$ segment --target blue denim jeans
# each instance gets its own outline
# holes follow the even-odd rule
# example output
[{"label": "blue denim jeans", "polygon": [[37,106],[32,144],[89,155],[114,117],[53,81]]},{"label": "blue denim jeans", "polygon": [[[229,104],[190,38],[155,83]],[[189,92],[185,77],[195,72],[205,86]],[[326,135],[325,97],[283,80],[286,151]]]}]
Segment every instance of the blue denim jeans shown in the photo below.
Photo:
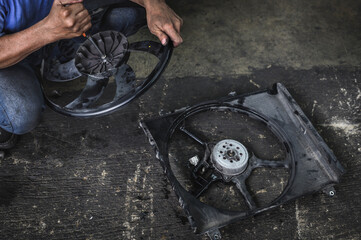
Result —
[{"label": "blue denim jeans", "polygon": [[[40,120],[44,107],[44,101],[39,81],[40,76],[39,72],[40,64],[43,58],[43,51],[37,51],[19,63],[4,69],[0,69],[0,127],[9,132],[17,134],[23,134],[29,132],[37,126]],[[118,8],[108,9],[101,20],[93,24],[91,31],[93,33],[106,30],[114,30],[119,31],[128,36],[136,33],[138,29],[146,24],[145,11],[142,7],[127,7],[123,8]]]}]

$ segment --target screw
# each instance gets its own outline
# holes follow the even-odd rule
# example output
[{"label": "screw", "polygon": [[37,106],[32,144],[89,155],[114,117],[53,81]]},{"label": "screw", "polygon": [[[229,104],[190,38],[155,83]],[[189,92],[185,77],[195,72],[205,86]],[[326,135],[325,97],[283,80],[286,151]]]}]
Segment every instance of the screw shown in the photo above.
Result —
[{"label": "screw", "polygon": [[227,153],[228,156],[231,157],[235,156],[236,153],[232,150],[228,150]]}]

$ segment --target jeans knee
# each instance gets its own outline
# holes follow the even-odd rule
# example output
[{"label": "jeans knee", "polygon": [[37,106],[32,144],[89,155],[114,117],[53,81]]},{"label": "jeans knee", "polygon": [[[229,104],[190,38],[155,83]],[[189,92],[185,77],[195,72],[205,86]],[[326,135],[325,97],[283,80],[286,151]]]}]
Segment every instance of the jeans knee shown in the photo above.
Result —
[{"label": "jeans knee", "polygon": [[5,108],[2,105],[2,112],[3,118],[1,123],[1,127],[10,132],[17,134],[24,134],[32,130],[40,123],[41,117],[44,107],[44,103],[42,99],[37,99],[31,102],[25,99],[21,99],[17,101],[17,105]]},{"label": "jeans knee", "polygon": [[0,127],[10,132],[17,134],[23,134],[28,132],[35,128],[40,121],[41,115],[45,105],[39,82],[31,68],[19,64],[0,71],[0,78],[2,82],[2,85],[0,89]]},{"label": "jeans knee", "polygon": [[14,129],[14,133],[17,134],[24,134],[31,131],[32,130],[40,123],[42,113],[44,109],[44,103],[39,101],[36,103],[34,103],[25,107],[20,111],[22,111],[20,115],[17,119],[21,119],[18,121],[14,119],[13,120],[14,124],[15,123]]},{"label": "jeans knee", "polygon": [[137,32],[142,26],[146,25],[146,18],[145,9],[138,7],[127,7],[123,8],[116,8],[112,9],[106,13],[104,21],[101,27],[101,31],[108,30],[114,30],[119,31],[128,36],[129,36]]}]

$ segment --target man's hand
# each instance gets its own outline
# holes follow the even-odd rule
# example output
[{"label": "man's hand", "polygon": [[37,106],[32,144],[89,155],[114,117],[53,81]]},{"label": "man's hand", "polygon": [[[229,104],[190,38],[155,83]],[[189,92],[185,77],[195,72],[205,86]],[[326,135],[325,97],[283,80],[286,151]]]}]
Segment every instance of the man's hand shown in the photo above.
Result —
[{"label": "man's hand", "polygon": [[176,47],[180,45],[183,41],[182,37],[180,35],[180,31],[183,21],[165,2],[165,0],[132,0],[132,1],[141,5],[146,9],[148,27],[151,33],[152,33],[158,37],[163,45],[166,45],[169,40],[168,37],[172,40],[174,46]]},{"label": "man's hand", "polygon": [[83,0],[54,0],[52,8],[48,16],[44,19],[44,23],[47,29],[51,42],[63,39],[68,39],[72,38],[77,37],[91,28],[91,18],[88,12],[84,7],[82,3]]},{"label": "man's hand", "polygon": [[82,3],[83,0],[54,0],[52,8],[48,16],[39,22],[32,26],[19,32],[5,35],[0,37],[0,69],[8,67],[13,65],[24,59],[26,57],[33,52],[50,43],[63,39],[76,37],[87,31],[91,26],[89,13],[84,7]]}]

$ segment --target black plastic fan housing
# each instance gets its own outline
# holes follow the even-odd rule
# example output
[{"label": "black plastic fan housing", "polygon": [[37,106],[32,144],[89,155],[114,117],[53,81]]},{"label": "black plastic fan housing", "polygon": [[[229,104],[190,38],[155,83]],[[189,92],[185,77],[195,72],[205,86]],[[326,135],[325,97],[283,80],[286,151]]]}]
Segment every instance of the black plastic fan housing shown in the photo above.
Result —
[{"label": "black plastic fan housing", "polygon": [[[153,41],[141,41],[128,43],[126,36],[119,32],[110,30],[97,33],[88,37],[81,45],[75,54],[75,58],[63,63],[56,60],[47,62],[44,67],[44,80],[61,83],[76,80],[83,76],[87,78],[85,86],[77,97],[73,96],[69,97],[53,97],[49,92],[45,90],[47,84],[42,84],[45,99],[49,107],[55,111],[64,115],[75,117],[92,117],[105,115],[119,109],[134,100],[150,88],[159,78],[166,67],[171,57],[173,46],[171,42],[164,46],[161,43]],[[157,58],[157,62],[146,77],[138,78],[135,73],[128,60],[132,58],[134,52],[142,53],[145,55],[138,55],[137,59],[145,59],[141,57],[150,54]],[[114,84],[107,84],[110,82],[114,82]]]},{"label": "black plastic fan housing", "polygon": [[[192,227],[196,233],[205,233],[213,240],[221,239],[219,228],[242,219],[259,214],[302,196],[320,191],[326,192],[330,197],[335,195],[334,185],[338,183],[345,170],[288,91],[282,84],[278,83],[271,89],[243,95],[225,97],[221,99],[206,102],[190,107],[181,109],[154,119],[146,120],[140,124],[148,138],[150,143],[155,149],[157,157]],[[211,142],[198,136],[197,132],[187,128],[187,119],[208,111],[217,112],[223,114],[230,112],[245,115],[265,125],[277,138],[285,150],[285,158],[278,161],[260,158],[253,152],[241,143],[228,138],[222,139],[215,145]],[[285,169],[290,174],[287,183],[278,197],[262,206],[256,201],[247,183],[248,178],[259,168],[267,169]],[[189,179],[188,184],[196,186],[192,191],[188,191],[187,187],[181,183],[182,179],[177,177],[177,169],[172,167],[172,162],[177,161],[182,164],[182,159],[177,160],[170,152],[171,139],[176,132],[181,133],[203,148],[203,157],[196,159],[189,159],[190,164],[187,168]],[[207,204],[201,199],[202,194],[211,186],[218,182],[235,185],[248,208],[243,210],[230,210]],[[245,134],[235,127],[234,131],[240,135]]]}]

